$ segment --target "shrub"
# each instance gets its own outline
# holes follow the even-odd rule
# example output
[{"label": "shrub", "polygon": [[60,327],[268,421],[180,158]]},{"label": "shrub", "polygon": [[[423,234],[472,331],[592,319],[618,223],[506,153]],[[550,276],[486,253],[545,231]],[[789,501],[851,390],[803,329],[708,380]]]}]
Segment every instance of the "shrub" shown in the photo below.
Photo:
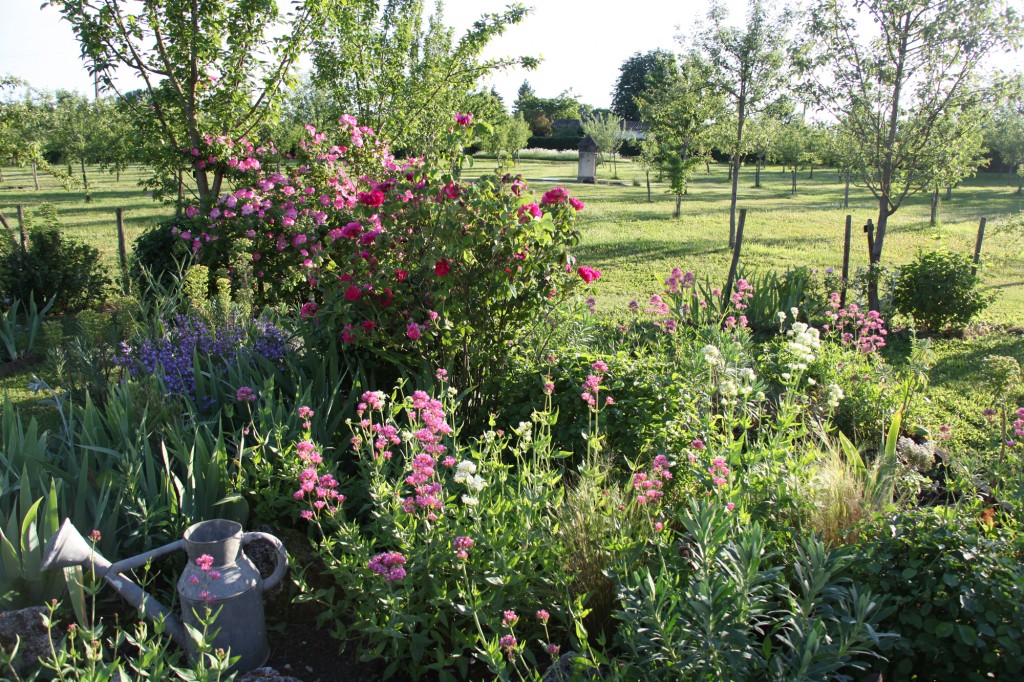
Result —
[{"label": "shrub", "polygon": [[30,229],[30,242],[25,250],[17,249],[10,251],[0,264],[0,288],[5,296],[26,302],[33,299],[41,305],[53,299],[52,311],[57,312],[75,312],[104,302],[109,281],[101,264],[99,250],[63,235],[55,208],[49,204],[42,204],[35,211],[35,219],[40,222]]},{"label": "shrub", "polygon": [[138,236],[135,241],[129,268],[129,275],[134,282],[142,284],[146,277],[142,271],[148,271],[149,275],[165,286],[184,268],[184,264],[190,260],[190,252],[184,241],[180,236],[182,230],[188,231],[191,220],[174,219],[162,222]]},{"label": "shrub", "polygon": [[967,681],[991,679],[1019,679],[1024,669],[1024,655],[1019,636],[1024,630],[1024,614],[1019,597],[1024,589],[1024,576],[1019,559],[1024,546],[1015,528],[982,523],[986,519],[981,509],[933,507],[908,511],[895,518],[880,519],[863,530],[857,548],[861,558],[853,565],[856,582],[888,595],[894,611],[880,625],[901,635],[888,655],[891,662],[885,679],[904,680]]},{"label": "shrub", "polygon": [[[253,158],[235,164],[257,167],[252,176],[239,178],[234,193],[223,195],[208,213],[210,223],[201,231],[181,234],[212,271],[248,260],[258,287],[257,302],[281,302],[300,309],[309,346],[351,359],[356,351],[386,368],[414,374],[446,366],[456,387],[481,386],[487,373],[500,372],[524,330],[543,323],[550,312],[584,283],[600,275],[587,267],[576,273],[570,250],[580,238],[573,226],[575,215],[584,206],[557,187],[535,202],[520,177],[489,176],[470,183],[460,181],[462,155],[457,151],[420,160],[397,161],[369,130],[346,116],[330,134],[312,130],[289,174],[262,171]],[[456,125],[445,149],[458,151],[473,131],[466,125]],[[190,206],[185,213],[196,216],[201,209]]]},{"label": "shrub", "polygon": [[968,256],[946,251],[919,252],[914,262],[901,268],[896,283],[893,296],[895,310],[912,318],[916,324],[925,327],[932,332],[939,332],[948,327],[954,331],[960,331],[979,313],[986,308],[991,299],[980,292],[980,277],[972,272],[972,262]]}]

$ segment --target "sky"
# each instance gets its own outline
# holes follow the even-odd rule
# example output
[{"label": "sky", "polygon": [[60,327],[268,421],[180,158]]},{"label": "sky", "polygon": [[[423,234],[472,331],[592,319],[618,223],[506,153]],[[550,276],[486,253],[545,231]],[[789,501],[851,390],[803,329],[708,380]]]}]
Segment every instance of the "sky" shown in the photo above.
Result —
[{"label": "sky", "polygon": [[[485,57],[530,55],[544,58],[535,71],[515,69],[492,76],[485,85],[496,87],[509,108],[523,79],[528,79],[539,97],[554,97],[570,89],[581,102],[597,107],[608,107],[621,64],[633,54],[661,48],[679,53],[678,34],[692,34],[699,21],[706,15],[710,0],[641,0],[631,3],[617,0],[525,0],[534,10],[527,18],[488,46]],[[92,82],[80,59],[80,49],[69,26],[54,7],[40,8],[40,0],[0,0],[0,75],[15,75],[39,89],[69,89],[92,95]],[[503,11],[509,0],[445,0],[445,18],[459,36],[483,13]],[[733,20],[741,22],[747,0],[723,0]],[[1024,53],[998,58],[997,63],[1003,69],[1020,69],[1024,64]],[[1011,4],[1024,13],[1024,0],[1010,0]],[[139,86],[123,80],[120,85],[128,89]]]}]

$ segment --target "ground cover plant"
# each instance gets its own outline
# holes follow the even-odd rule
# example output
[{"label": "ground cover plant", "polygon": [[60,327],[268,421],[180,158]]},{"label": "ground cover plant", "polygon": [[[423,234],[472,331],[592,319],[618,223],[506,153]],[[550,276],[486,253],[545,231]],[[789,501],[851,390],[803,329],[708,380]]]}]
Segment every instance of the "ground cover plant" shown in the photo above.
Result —
[{"label": "ground cover plant", "polygon": [[[780,219],[777,238],[750,213],[743,266],[730,290],[725,287],[726,250],[709,238],[711,217],[672,220],[669,194],[646,206],[644,190],[628,185],[566,186],[527,179],[574,174],[574,167],[530,161],[492,173],[485,159],[470,167],[458,151],[476,122],[462,114],[453,120],[447,147],[422,159],[397,159],[354,119],[311,131],[293,159],[238,163],[227,145],[211,137],[216,153],[236,160],[225,193],[211,205],[186,205],[167,233],[186,248],[182,268],[111,299],[105,310],[31,323],[23,305],[8,315],[19,330],[33,328],[44,363],[13,375],[10,386],[34,388],[3,404],[0,595],[12,607],[61,600],[46,611],[55,645],[43,664],[70,679],[106,679],[146,668],[182,679],[228,679],[225,656],[212,650],[187,664],[157,627],[102,602],[98,619],[82,608],[81,590],[37,571],[43,537],[65,515],[107,556],[125,557],[176,538],[195,520],[224,516],[281,533],[295,559],[288,594],[346,656],[342,665],[394,679],[539,679],[550,667],[585,680],[593,671],[607,679],[859,679],[872,670],[892,679],[975,679],[1016,674],[1020,583],[1021,445],[1024,429],[1019,337],[1011,332],[934,340],[891,326],[887,315],[866,311],[859,286],[841,294],[832,243],[801,222],[839,208],[840,185],[819,169],[809,186],[825,195],[794,209],[787,184],[762,170],[763,192],[777,192],[760,217]],[[150,589],[170,602],[182,559],[151,566]],[[727,185],[697,172],[684,203],[722,200]],[[910,260],[915,215],[908,209],[890,222],[890,248],[899,253],[901,226]],[[979,180],[956,190],[969,203],[1009,193]],[[970,238],[972,218],[937,229],[950,249]],[[1012,280],[1019,265],[994,253],[987,284]],[[1014,325],[1016,311],[997,300],[982,319]],[[270,621],[286,635],[295,624],[275,612]],[[922,600],[933,609],[913,617]]]}]

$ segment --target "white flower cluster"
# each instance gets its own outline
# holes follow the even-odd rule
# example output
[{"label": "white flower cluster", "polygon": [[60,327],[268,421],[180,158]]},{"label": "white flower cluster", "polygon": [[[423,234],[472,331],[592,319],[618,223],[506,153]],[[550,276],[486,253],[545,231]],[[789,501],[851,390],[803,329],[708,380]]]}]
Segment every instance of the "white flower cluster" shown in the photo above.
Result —
[{"label": "white flower cluster", "polygon": [[840,402],[845,396],[845,395],[841,387],[835,383],[831,383],[828,388],[828,405],[833,408],[838,407]]},{"label": "white flower cluster", "polygon": [[815,358],[815,351],[820,348],[820,342],[819,331],[815,328],[801,322],[794,322],[787,334],[788,340],[787,347],[793,355],[794,360],[788,364],[791,372],[801,372],[806,370],[808,366]]},{"label": "white flower cluster", "polygon": [[457,464],[454,478],[455,482],[465,485],[474,496],[466,495],[462,495],[462,502],[467,505],[474,506],[478,504],[480,500],[474,495],[481,491],[486,487],[486,483],[483,478],[477,475],[477,466],[472,460],[462,460]]},{"label": "white flower cluster", "polygon": [[757,378],[752,368],[731,368],[726,370],[725,376],[719,384],[717,388],[723,405],[735,404],[740,397],[747,401],[754,392],[754,384]]},{"label": "white flower cluster", "polygon": [[719,349],[715,345],[709,344],[704,347],[702,351],[706,363],[714,367],[724,367],[725,362]]}]

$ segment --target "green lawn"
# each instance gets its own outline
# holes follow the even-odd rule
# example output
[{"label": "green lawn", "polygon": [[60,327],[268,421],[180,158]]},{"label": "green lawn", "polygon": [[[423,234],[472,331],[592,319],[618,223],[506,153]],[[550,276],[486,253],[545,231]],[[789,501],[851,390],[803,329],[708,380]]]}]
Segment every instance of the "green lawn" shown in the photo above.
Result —
[{"label": "green lawn", "polygon": [[[647,203],[645,187],[632,187],[632,179],[644,180],[639,168],[628,162],[620,162],[615,184],[575,185],[576,162],[523,160],[517,168],[538,192],[562,183],[589,205],[579,221],[584,235],[579,261],[597,267],[604,273],[596,290],[599,309],[608,313],[623,309],[634,298],[643,300],[660,290],[660,282],[674,265],[723,281],[731,255],[727,246],[729,190],[725,166],[713,166],[709,175],[698,171],[683,202],[683,217],[671,219],[674,200],[663,183],[654,183],[651,203]],[[781,268],[802,265],[824,268],[841,266],[844,219],[847,212],[853,214],[855,230],[852,268],[867,265],[866,239],[860,229],[868,218],[877,218],[877,210],[868,190],[852,188],[849,212],[842,209],[843,186],[832,169],[818,169],[811,181],[806,170],[799,173],[797,195],[791,197],[789,175],[774,167],[762,174],[762,189],[753,189],[753,169],[743,169],[740,181],[740,206],[748,209],[742,262],[752,268]],[[0,189],[0,209],[14,227],[15,204],[30,206],[45,200],[56,204],[70,235],[95,245],[112,266],[116,261],[115,207],[124,207],[128,242],[148,227],[173,211],[149,198],[137,183],[146,174],[138,166],[124,173],[119,184],[112,175],[92,169],[93,202],[85,203],[82,191],[65,192],[53,179],[45,177],[40,192],[32,191],[30,173],[6,167]],[[946,247],[971,254],[979,217],[986,216],[991,226],[1009,214],[1024,209],[1024,197],[1015,193],[1014,179],[986,173],[954,190],[952,200],[941,202],[939,228],[928,227],[928,196],[915,197],[891,218],[883,262],[895,266],[910,260],[918,248]],[[1024,327],[1024,260],[1019,253],[1021,244],[1004,235],[993,234],[992,227],[984,249],[986,283],[999,297],[983,317],[990,323]],[[470,175],[491,171],[494,161],[477,158]],[[610,168],[602,167],[603,176],[611,176]]]}]

